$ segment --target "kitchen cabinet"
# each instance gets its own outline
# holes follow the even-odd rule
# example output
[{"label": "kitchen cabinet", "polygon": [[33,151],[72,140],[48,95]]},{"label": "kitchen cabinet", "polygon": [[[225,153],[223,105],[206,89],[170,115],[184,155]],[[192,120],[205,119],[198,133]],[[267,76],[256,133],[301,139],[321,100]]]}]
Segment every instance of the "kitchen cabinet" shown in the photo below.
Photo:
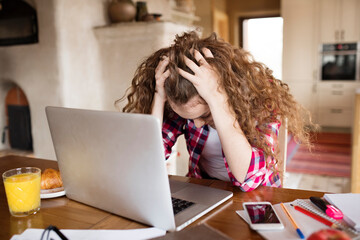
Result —
[{"label": "kitchen cabinet", "polygon": [[314,89],[314,84],[316,84],[316,74],[314,74],[318,67],[317,60],[317,40],[314,35],[316,25],[314,24],[317,19],[315,4],[314,0],[281,0],[281,14],[283,18],[283,49],[282,80],[289,85],[290,89],[296,100],[300,103],[312,113],[316,110],[314,103],[315,94]]},{"label": "kitchen cabinet", "polygon": [[356,88],[360,87],[359,83],[344,82],[340,82],[324,82],[318,83],[317,89],[318,91],[317,98],[318,105],[317,118],[318,122],[321,126],[340,127],[351,127],[353,122],[353,115],[355,98],[355,94]]},{"label": "kitchen cabinet", "polygon": [[[360,0],[317,0],[317,6],[318,20],[316,24],[318,25],[318,31],[314,32],[318,39],[317,45],[319,51],[322,44],[327,43],[360,42]],[[352,127],[353,123],[354,102],[355,90],[360,84],[359,82],[343,81],[320,81],[320,75],[318,74],[316,98],[317,108],[315,116],[318,124],[329,127]],[[321,55],[317,55],[318,61],[320,61],[319,56]]]},{"label": "kitchen cabinet", "polygon": [[319,20],[320,42],[323,43],[351,42],[358,41],[360,40],[360,31],[359,27],[360,17],[360,0],[319,0]]},{"label": "kitchen cabinet", "polygon": [[306,81],[305,80],[302,84],[301,82],[296,82],[292,81],[287,83],[290,89],[290,91],[293,96],[297,102],[298,102],[310,112],[314,121],[317,121],[317,116],[316,114],[317,108],[315,90],[316,86],[312,83],[306,83]]},{"label": "kitchen cabinet", "polygon": [[313,121],[321,126],[332,127],[352,127],[353,118],[355,89],[360,87],[360,82],[342,81],[320,81],[320,46],[325,43],[346,42],[360,42],[360,0],[281,0],[281,13],[284,21],[283,30],[283,81],[289,85],[291,92],[296,100],[312,113]]}]

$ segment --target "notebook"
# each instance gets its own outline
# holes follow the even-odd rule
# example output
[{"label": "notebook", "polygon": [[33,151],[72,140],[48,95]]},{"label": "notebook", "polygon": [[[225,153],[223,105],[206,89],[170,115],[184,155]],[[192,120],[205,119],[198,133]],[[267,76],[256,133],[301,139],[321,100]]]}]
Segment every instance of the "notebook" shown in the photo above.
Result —
[{"label": "notebook", "polygon": [[[180,230],[214,208],[232,197],[233,192],[177,181],[169,180],[167,173],[160,124],[159,120],[151,115],[123,113],[54,107],[46,107],[46,113],[55,151],[62,177],[67,198],[77,201],[149,225],[168,231]],[[190,206],[175,215],[172,206],[172,198],[182,199],[191,202]]]},{"label": "notebook", "polygon": [[355,235],[357,240],[359,237],[360,232],[359,232],[355,229],[342,220],[336,220],[330,217],[316,206],[308,199],[298,199],[294,201],[294,204],[304,208],[309,211],[321,217],[326,219],[331,222],[335,224],[341,229],[346,232],[351,236],[354,237]]}]

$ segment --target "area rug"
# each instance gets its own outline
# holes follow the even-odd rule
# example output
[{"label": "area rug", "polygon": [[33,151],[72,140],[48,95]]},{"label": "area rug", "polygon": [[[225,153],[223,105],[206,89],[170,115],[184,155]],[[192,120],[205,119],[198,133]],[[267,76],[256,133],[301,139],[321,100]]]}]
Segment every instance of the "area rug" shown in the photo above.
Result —
[{"label": "area rug", "polygon": [[311,174],[332,176],[341,177],[350,177],[351,173],[351,134],[343,133],[313,133],[312,136],[314,148],[310,151],[304,146],[298,144],[290,137],[288,144],[288,150],[286,171],[291,172]]}]

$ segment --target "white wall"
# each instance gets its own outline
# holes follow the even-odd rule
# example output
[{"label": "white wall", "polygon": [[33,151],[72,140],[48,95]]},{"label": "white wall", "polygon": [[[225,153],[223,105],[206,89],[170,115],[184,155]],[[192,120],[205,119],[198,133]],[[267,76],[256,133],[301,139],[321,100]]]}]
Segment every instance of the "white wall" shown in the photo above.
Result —
[{"label": "white wall", "polygon": [[[39,43],[37,44],[0,47],[0,100],[1,106],[0,125],[2,129],[6,124],[5,111],[4,107],[6,93],[15,83],[23,89],[27,96],[30,105],[33,139],[34,149],[36,155],[44,157],[49,157],[53,156],[50,136],[48,132],[44,109],[46,105],[61,105],[60,88],[57,48],[57,34],[55,30],[55,15],[54,17],[55,2],[47,0],[37,0],[35,4],[38,13],[39,35]],[[0,148],[2,149],[8,146],[1,143]]]},{"label": "white wall", "polygon": [[[34,6],[37,11],[39,28],[39,43],[36,44],[0,47],[0,126],[1,130],[6,124],[4,104],[7,91],[15,84],[19,85],[25,93],[29,101],[31,114],[34,155],[41,158],[55,159],[55,156],[45,114],[45,106],[49,105],[104,110],[115,110],[113,103],[117,98],[121,97],[128,85],[137,66],[136,62],[144,57],[157,48],[169,43],[175,37],[172,36],[162,40],[161,44],[154,44],[150,36],[153,32],[147,32],[148,41],[142,40],[143,47],[148,47],[145,52],[141,46],[127,49],[127,52],[120,52],[119,47],[109,46],[109,50],[103,48],[107,45],[97,37],[95,27],[109,25],[109,20],[107,14],[107,5],[110,0],[31,0],[30,4]],[[163,13],[164,19],[170,19],[169,7],[174,2],[170,0],[148,0],[148,8],[151,13]],[[9,148],[8,144],[0,144],[0,149]],[[133,54],[132,61],[128,61],[129,54]],[[128,71],[124,76],[123,72],[124,69]],[[145,35],[139,35],[139,39]]]},{"label": "white wall", "polygon": [[[190,29],[183,25],[166,22],[145,22],[143,23],[132,23],[120,24],[98,28],[95,31],[98,41],[100,52],[100,57],[102,65],[103,93],[104,109],[109,110],[114,110],[114,101],[122,97],[130,85],[136,69],[143,60],[155,51],[161,48],[169,46],[173,41],[176,34],[180,34]],[[126,101],[124,101],[118,106],[121,108],[125,105]]]},{"label": "white wall", "polygon": [[73,1],[63,0],[58,2],[57,9],[55,13],[56,17],[56,28],[58,35],[58,48],[57,48],[59,59],[59,77],[62,84],[62,93],[63,105],[67,107],[72,107],[98,109],[102,109],[103,105],[102,99],[103,93],[102,89],[101,68],[101,64],[99,56],[98,45],[93,31],[93,27],[107,24],[106,3],[104,0],[99,1],[79,0]]},{"label": "white wall", "polygon": [[[55,156],[44,110],[46,105],[99,109],[103,108],[102,91],[101,67],[97,44],[93,30],[96,26],[109,24],[106,9],[107,0],[93,0],[89,1],[81,0],[74,1],[68,0],[36,0],[31,3],[37,11],[39,28],[39,43],[35,44],[6,47],[0,47],[0,102],[4,103],[6,93],[14,83],[18,85],[24,90],[29,102],[31,115],[34,155],[43,158],[55,159]],[[1,114],[0,123],[1,128],[6,125],[5,110],[3,103],[0,107]],[[0,149],[9,148],[8,144],[0,144]]]}]

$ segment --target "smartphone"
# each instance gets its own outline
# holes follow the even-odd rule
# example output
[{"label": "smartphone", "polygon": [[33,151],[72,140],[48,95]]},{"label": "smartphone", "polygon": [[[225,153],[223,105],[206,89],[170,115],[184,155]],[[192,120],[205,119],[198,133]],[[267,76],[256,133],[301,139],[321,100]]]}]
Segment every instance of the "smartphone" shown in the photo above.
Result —
[{"label": "smartphone", "polygon": [[243,205],[245,212],[248,217],[249,221],[250,220],[249,224],[252,229],[257,230],[279,230],[284,228],[284,226],[281,221],[271,203],[269,202],[244,202]]}]

